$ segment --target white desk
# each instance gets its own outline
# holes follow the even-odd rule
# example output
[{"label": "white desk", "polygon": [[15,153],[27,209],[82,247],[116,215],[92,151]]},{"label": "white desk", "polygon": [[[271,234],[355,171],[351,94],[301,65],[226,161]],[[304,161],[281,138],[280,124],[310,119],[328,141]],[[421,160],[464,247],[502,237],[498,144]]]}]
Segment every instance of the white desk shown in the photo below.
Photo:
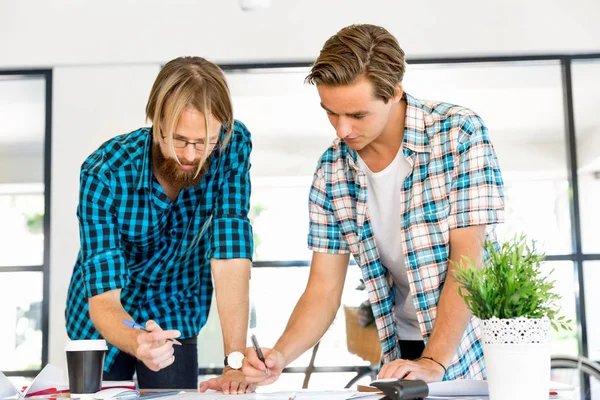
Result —
[{"label": "white desk", "polygon": [[[239,395],[225,395],[221,393],[212,391],[204,393],[189,391],[184,391],[177,395],[166,397],[163,399],[201,400],[220,400],[224,399],[235,400],[288,400],[295,394],[295,400],[348,400],[357,390],[342,389],[344,390],[317,391],[306,389],[301,390],[291,391],[269,392],[264,390],[259,393],[255,393]],[[428,397],[427,400],[439,400],[443,399],[462,400],[470,399],[471,400],[488,400],[488,396],[474,396],[470,397]],[[551,399],[562,400],[574,400],[573,394],[568,392],[557,396],[551,397]],[[374,400],[382,398],[384,395],[372,394],[370,396],[357,398],[357,400]]]}]

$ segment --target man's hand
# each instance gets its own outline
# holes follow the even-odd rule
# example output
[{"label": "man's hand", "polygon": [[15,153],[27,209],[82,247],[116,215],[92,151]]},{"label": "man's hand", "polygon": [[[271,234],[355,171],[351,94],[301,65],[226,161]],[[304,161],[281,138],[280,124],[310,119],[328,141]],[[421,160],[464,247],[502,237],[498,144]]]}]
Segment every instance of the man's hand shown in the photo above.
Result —
[{"label": "man's hand", "polygon": [[242,371],[246,377],[247,380],[257,385],[257,386],[268,385],[276,381],[281,374],[285,366],[285,360],[283,354],[277,350],[260,347],[265,358],[265,364],[261,361],[253,347],[248,347],[246,350],[243,362]]},{"label": "man's hand", "polygon": [[423,358],[414,361],[399,359],[386,363],[382,368],[378,375],[378,379],[386,379],[391,378],[413,380],[422,380],[426,382],[434,382],[441,381],[444,375],[444,371],[442,367],[435,362],[431,360]]},{"label": "man's hand", "polygon": [[247,381],[244,375],[240,370],[236,370],[226,367],[222,376],[201,382],[199,389],[201,393],[209,389],[223,392],[225,394],[239,394],[250,393],[255,390],[255,386]]},{"label": "man's hand", "polygon": [[155,372],[167,367],[173,363],[175,359],[174,355],[173,342],[166,339],[172,339],[180,336],[180,332],[176,330],[169,330],[165,331],[157,324],[152,319],[146,322],[145,329],[150,332],[141,332],[137,337],[137,341],[138,345],[135,354],[136,358],[143,362],[149,369]]}]

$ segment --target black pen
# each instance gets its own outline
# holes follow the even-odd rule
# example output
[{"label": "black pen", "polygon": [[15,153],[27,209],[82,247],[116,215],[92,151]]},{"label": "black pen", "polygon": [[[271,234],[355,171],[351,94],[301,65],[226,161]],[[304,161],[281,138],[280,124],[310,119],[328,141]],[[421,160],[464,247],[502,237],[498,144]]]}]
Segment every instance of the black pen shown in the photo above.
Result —
[{"label": "black pen", "polygon": [[254,348],[257,353],[259,360],[264,364],[266,369],[265,371],[265,375],[269,377],[269,371],[266,365],[265,359],[256,337],[253,333],[251,336],[251,340]]}]

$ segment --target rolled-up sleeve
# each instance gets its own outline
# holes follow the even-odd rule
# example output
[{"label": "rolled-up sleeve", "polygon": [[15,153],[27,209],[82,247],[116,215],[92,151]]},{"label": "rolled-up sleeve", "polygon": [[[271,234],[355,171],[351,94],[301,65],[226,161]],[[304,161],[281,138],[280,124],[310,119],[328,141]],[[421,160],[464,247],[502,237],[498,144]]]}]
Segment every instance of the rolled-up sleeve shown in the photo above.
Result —
[{"label": "rolled-up sleeve", "polygon": [[249,211],[251,190],[250,173],[250,157],[252,146],[250,133],[242,123],[236,120],[229,147],[225,153],[223,171],[224,177],[217,196],[215,208],[213,215],[213,231],[209,253],[210,258],[221,259],[228,259],[239,258],[252,259],[253,251],[253,237],[252,228],[248,217]]},{"label": "rolled-up sleeve", "polygon": [[449,223],[449,229],[478,225],[489,225],[504,222],[504,199],[503,182],[497,158],[486,128],[479,116],[467,116],[461,126],[455,166],[449,197],[450,206]]},{"label": "rolled-up sleeve", "polygon": [[109,178],[85,171],[81,172],[81,183],[79,204],[77,212],[79,221],[82,264],[82,275],[84,280],[85,296],[89,298],[106,291],[125,287],[129,280],[129,275],[126,261],[120,245],[120,238],[116,218],[116,211],[113,206],[113,199],[108,184]]},{"label": "rolled-up sleeve", "polygon": [[310,217],[308,240],[308,248],[312,251],[333,254],[345,254],[349,253],[349,248],[347,243],[340,230],[334,214],[332,203],[328,195],[326,184],[322,169],[318,168],[314,177],[309,196],[309,219]]}]

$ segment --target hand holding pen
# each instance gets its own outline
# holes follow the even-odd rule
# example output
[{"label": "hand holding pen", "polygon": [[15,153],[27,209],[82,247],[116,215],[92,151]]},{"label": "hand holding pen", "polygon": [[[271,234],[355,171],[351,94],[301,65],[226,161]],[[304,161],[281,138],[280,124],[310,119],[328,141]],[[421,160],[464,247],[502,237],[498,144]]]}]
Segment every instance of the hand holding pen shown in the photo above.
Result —
[{"label": "hand holding pen", "polygon": [[283,353],[276,349],[272,349],[259,346],[256,336],[251,335],[252,346],[246,348],[242,371],[247,381],[258,386],[268,385],[278,380],[282,373],[286,365],[286,360]]},{"label": "hand holding pen", "polygon": [[182,345],[175,338],[180,336],[180,332],[176,330],[167,330],[163,331],[160,326],[151,320],[147,321],[144,327],[132,321],[123,320],[124,324],[134,329],[142,331],[147,333],[137,335],[136,339],[137,343],[136,349],[131,349],[133,355],[145,364],[151,370],[156,372],[170,365],[175,361],[173,344]]},{"label": "hand holding pen", "polygon": [[266,365],[265,359],[261,349],[258,343],[256,336],[252,333],[251,338],[251,339],[253,347],[257,354],[259,359],[265,366],[265,375],[268,377],[270,373],[268,368]]},{"label": "hand holding pen", "polygon": [[[149,333],[151,332],[139,324],[135,322],[126,320],[121,321],[126,325],[134,329]],[[165,339],[168,340],[172,342],[177,345],[181,345],[181,343],[175,339],[173,338],[169,338]],[[168,331],[164,331],[162,332],[166,332]]]}]

